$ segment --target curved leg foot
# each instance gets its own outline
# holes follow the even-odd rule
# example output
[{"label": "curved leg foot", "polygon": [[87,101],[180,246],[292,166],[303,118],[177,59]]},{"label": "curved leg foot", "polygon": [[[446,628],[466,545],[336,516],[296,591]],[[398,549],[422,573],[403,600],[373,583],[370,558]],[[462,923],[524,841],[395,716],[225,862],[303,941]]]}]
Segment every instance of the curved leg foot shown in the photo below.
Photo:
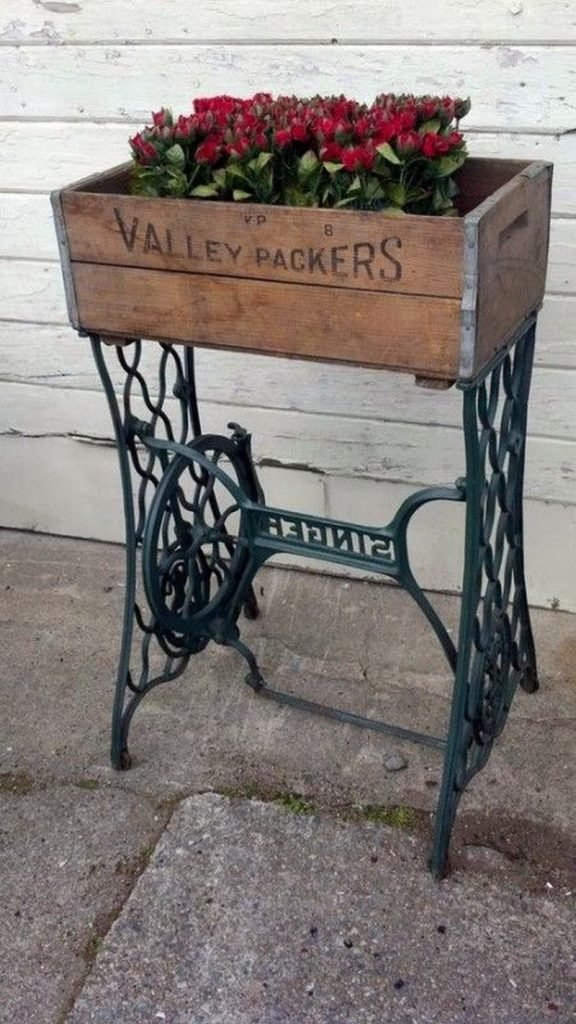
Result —
[{"label": "curved leg foot", "polygon": [[448,857],[452,824],[450,824],[446,830],[445,826],[440,826],[437,819],[435,830],[434,841],[431,855],[428,862],[430,871],[434,878],[439,881],[446,877],[449,872],[449,861]]},{"label": "curved leg foot", "polygon": [[537,692],[540,686],[539,678],[537,672],[536,665],[529,664],[524,669],[520,678],[520,685],[525,692],[531,694]]},{"label": "curved leg foot", "polygon": [[521,613],[519,652],[521,660],[521,674],[519,682],[523,690],[528,693],[535,693],[539,688],[539,683],[536,654],[531,623],[530,612],[527,601],[524,601]]},{"label": "curved leg foot", "polygon": [[127,747],[125,747],[117,753],[112,749],[111,756],[112,767],[118,771],[124,771],[129,770],[132,766],[132,758]]},{"label": "curved leg foot", "polygon": [[248,663],[249,671],[244,681],[254,690],[257,692],[265,688],[265,681],[260,671],[258,664],[254,655],[250,648],[237,637],[227,641],[227,645],[236,650],[244,659]]},{"label": "curved leg foot", "polygon": [[245,618],[249,620],[256,620],[260,615],[260,608],[253,588],[251,585],[243,605],[243,610]]}]

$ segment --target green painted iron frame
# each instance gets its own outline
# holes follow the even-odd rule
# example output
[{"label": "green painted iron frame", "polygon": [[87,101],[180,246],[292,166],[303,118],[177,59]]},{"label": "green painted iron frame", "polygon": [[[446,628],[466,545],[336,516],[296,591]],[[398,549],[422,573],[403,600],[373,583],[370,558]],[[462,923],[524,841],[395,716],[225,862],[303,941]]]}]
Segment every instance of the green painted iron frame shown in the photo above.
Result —
[{"label": "green painted iron frame", "polygon": [[[436,878],[445,874],[451,832],[460,795],[473,775],[487,762],[494,740],[503,728],[518,682],[529,693],[538,689],[536,658],[526,593],[523,547],[523,486],[527,414],[537,317],[532,316],[475,380],[456,382],[462,392],[466,474],[452,487],[425,487],[405,500],[389,524],[378,529],[267,507],[252,459],[249,433],[231,423],[232,436],[202,434],[197,402],[193,347],[154,343],[157,380],[153,384],[142,372],[142,342],[133,339],[114,346],[123,376],[122,401],[118,401],[100,336],[91,335],[91,346],[111,411],[120,463],[126,531],[126,600],[112,724],[112,763],[117,769],[129,768],[128,733],[136,707],[149,690],[182,674],[191,656],[212,641],[234,647],[248,662],[247,683],[259,694],[291,706],[428,745],[444,752],[444,765],[430,866]],[[240,638],[238,616],[257,617],[258,608],[252,584],[255,574],[267,559],[280,552],[305,555],[393,577],[413,598],[435,632],[455,678],[448,733],[443,739],[365,717],[270,688],[265,683],[253,653]],[[408,528],[413,515],[426,503],[439,500],[466,502],[465,555],[458,646],[412,574],[408,551]],[[163,659],[160,671],[152,671],[153,646]],[[135,635],[140,634],[139,668],[135,669]],[[145,598],[140,600],[138,553]]]}]

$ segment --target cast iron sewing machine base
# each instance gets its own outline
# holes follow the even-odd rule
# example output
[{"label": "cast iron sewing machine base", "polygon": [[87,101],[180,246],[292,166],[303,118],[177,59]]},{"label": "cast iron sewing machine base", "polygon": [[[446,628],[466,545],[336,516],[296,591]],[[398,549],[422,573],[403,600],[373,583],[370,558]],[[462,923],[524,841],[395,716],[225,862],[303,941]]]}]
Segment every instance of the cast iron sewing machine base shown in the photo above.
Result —
[{"label": "cast iron sewing machine base", "polygon": [[[250,434],[234,423],[229,436],[202,434],[197,404],[192,347],[153,344],[155,381],[143,372],[141,341],[114,346],[123,378],[122,402],[116,397],[101,337],[91,336],[92,348],[111,411],[119,455],[126,527],[126,599],[112,728],[112,764],[117,768],[129,768],[128,733],[136,706],[151,689],[182,674],[192,656],[212,641],[235,648],[248,665],[247,683],[258,693],[290,705],[444,750],[443,780],[437,810],[431,869],[438,878],[444,873],[458,800],[469,780],[487,761],[495,738],[502,731],[518,682],[527,692],[537,689],[536,661],[524,577],[522,502],[527,412],[536,324],[533,316],[477,380],[457,384],[463,393],[463,422],[467,473],[452,487],[426,487],[406,499],[387,526],[364,526],[267,506],[251,456]],[[267,559],[278,553],[299,554],[392,577],[412,596],[435,632],[455,678],[448,736],[436,737],[326,706],[268,688],[250,649],[241,640],[238,622],[242,610],[251,619],[259,614],[253,587],[254,576]],[[408,526],[417,509],[432,501],[466,502],[465,560],[459,633],[457,646],[414,576],[408,554]],[[140,568],[145,597],[142,602],[136,588]],[[159,653],[163,662],[157,670],[151,666]]]}]

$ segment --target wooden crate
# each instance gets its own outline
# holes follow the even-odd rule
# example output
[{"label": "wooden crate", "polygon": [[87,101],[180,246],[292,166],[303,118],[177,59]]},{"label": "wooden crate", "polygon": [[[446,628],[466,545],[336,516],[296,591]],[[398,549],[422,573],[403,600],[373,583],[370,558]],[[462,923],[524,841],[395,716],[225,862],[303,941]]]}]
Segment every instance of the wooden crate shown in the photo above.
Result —
[{"label": "wooden crate", "polygon": [[129,196],[129,164],[97,175],[55,193],[53,197],[70,320],[75,328],[119,338],[140,337],[409,371],[424,379],[452,380],[473,378],[543,299],[549,238],[551,164],[471,158],[460,172],[460,217],[388,216],[384,213],[310,209]]}]

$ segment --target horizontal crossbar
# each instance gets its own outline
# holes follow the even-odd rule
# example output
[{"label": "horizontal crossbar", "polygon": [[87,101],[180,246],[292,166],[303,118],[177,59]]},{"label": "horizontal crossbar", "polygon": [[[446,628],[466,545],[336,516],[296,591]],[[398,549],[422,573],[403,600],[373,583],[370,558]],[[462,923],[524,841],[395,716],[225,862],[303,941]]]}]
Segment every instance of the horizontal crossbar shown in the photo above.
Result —
[{"label": "horizontal crossbar", "polygon": [[255,685],[250,674],[245,681],[259,694],[280,703],[324,716],[340,722],[354,725],[390,735],[400,739],[418,743],[440,750],[445,750],[447,743],[445,739],[407,729],[375,719],[365,717],[350,712],[335,708],[291,694],[273,689],[264,684]]}]

